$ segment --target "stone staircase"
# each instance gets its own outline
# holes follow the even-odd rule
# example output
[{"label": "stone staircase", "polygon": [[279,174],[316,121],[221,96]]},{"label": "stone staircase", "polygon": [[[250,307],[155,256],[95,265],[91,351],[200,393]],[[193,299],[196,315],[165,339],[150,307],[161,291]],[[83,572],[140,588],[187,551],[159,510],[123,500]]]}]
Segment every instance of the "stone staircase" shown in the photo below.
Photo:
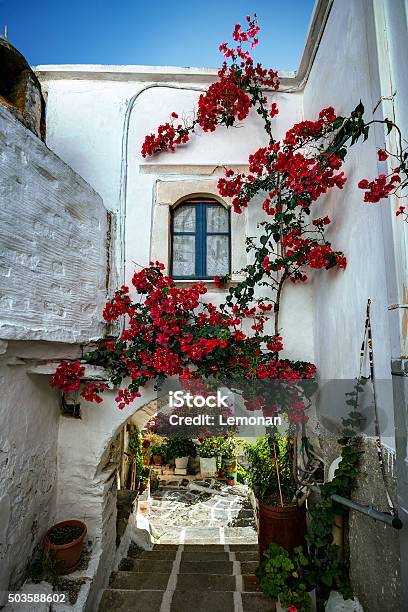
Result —
[{"label": "stone staircase", "polygon": [[258,564],[258,547],[254,545],[236,544],[223,545],[177,544],[155,545],[152,551],[143,551],[131,545],[127,557],[123,559],[119,567],[119,571],[112,574],[109,587],[104,591],[98,612],[275,612],[275,604],[261,593],[255,575],[255,571]]}]

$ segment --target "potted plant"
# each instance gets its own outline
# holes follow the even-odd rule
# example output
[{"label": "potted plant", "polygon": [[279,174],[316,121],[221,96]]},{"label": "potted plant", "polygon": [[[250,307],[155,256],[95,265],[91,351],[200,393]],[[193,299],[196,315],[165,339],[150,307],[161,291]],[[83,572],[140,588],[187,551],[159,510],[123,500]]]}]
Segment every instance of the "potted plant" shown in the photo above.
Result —
[{"label": "potted plant", "polygon": [[301,547],[296,547],[290,552],[276,544],[271,544],[265,552],[258,575],[260,579],[260,585],[265,594],[276,601],[276,612],[296,610],[298,612],[311,612],[316,609],[315,592],[315,576],[312,563]]},{"label": "potted plant", "polygon": [[161,436],[153,431],[149,431],[144,437],[144,439],[150,442],[149,448],[150,454],[153,464],[157,465],[161,465],[163,462],[163,453],[165,441],[164,437]]},{"label": "potted plant", "polygon": [[200,460],[200,472],[202,476],[212,476],[216,474],[217,470],[217,458],[220,454],[220,439],[217,437],[207,437],[205,438],[199,438],[198,452]]},{"label": "potted plant", "polygon": [[225,469],[221,467],[218,471],[218,478],[223,479],[226,477],[226,473]]},{"label": "potted plant", "polygon": [[150,440],[144,437],[143,436],[142,445],[142,449],[143,463],[146,467],[150,464],[151,454],[151,445]]},{"label": "potted plant", "polygon": [[237,479],[237,447],[240,440],[234,436],[229,434],[222,438],[220,447],[222,460],[222,468],[224,469],[227,476],[227,480],[231,481],[232,479],[234,485]]},{"label": "potted plant", "polygon": [[57,573],[66,574],[73,572],[77,567],[79,563],[83,546],[83,542],[87,532],[86,524],[81,521],[77,520],[67,520],[56,524],[49,529],[44,536],[43,545],[43,549],[45,554],[55,565]]},{"label": "potted plant", "polygon": [[298,505],[295,495],[296,491],[296,484],[293,477],[293,456],[290,437],[281,435],[276,432],[257,439],[255,444],[245,443],[245,453],[248,464],[248,473],[249,483],[254,492],[257,501],[258,517],[258,539],[261,557],[270,544],[275,543],[289,550],[295,547],[304,545],[304,538],[306,530],[306,520],[305,507]]},{"label": "potted plant", "polygon": [[195,443],[190,438],[182,436],[174,436],[169,438],[166,444],[166,460],[175,460],[176,468],[179,469],[187,469],[189,457],[196,457],[197,452]]},{"label": "potted plant", "polygon": [[144,466],[142,469],[139,482],[139,492],[142,493],[145,491],[148,485],[149,481],[150,473],[150,469],[148,466]]}]

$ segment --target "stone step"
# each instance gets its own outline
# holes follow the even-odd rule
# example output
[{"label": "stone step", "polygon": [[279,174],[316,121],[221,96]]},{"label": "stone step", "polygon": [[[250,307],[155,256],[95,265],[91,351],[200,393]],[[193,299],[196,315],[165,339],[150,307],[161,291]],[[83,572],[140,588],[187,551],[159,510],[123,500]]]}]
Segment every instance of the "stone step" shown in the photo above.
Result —
[{"label": "stone step", "polygon": [[[198,573],[221,574],[233,574],[233,564],[226,553],[206,553],[193,552],[181,554],[180,573]],[[151,572],[168,573],[172,572],[174,558],[166,558],[145,556],[136,558],[129,557],[123,558],[119,565],[119,571],[126,572],[138,572],[147,573]],[[254,575],[259,565],[258,561],[238,561],[240,565],[240,573],[244,575]]]},{"label": "stone step", "polygon": [[236,560],[241,562],[244,561],[255,561],[259,564],[259,552],[257,551],[247,551],[243,552],[237,551],[236,552],[232,551],[230,552],[234,552]]},{"label": "stone step", "polygon": [[[194,590],[235,591],[239,585],[243,592],[259,592],[261,591],[258,581],[254,575],[243,575],[238,577],[238,583],[236,576],[227,574],[204,574],[200,573],[188,574],[178,574],[176,585],[176,589],[185,591]],[[126,572],[124,570],[112,573],[109,584],[109,589],[124,590],[165,590],[167,586],[170,575],[169,573]]]},{"label": "stone step", "polygon": [[[181,560],[188,561],[216,561],[229,560],[229,553],[225,552],[188,551],[186,552],[182,552]],[[137,559],[173,560],[175,559],[177,552],[176,550],[171,551],[161,550],[158,551],[154,550],[152,551],[140,551],[138,555],[133,552],[133,555],[128,554],[128,558]],[[241,553],[244,555],[243,560],[253,560],[248,558],[246,553]]]},{"label": "stone step", "polygon": [[242,612],[276,612],[276,605],[274,601],[268,598],[260,593],[241,593],[242,608]]},{"label": "stone step", "polygon": [[259,583],[255,575],[251,574],[252,575],[242,575],[242,591],[245,592],[260,592],[261,590]]},{"label": "stone step", "polygon": [[[260,592],[259,583],[254,575],[245,575],[238,577],[231,574],[213,574],[193,573],[191,574],[183,573],[178,575],[176,585],[176,590],[188,591],[190,590],[205,591],[209,590],[220,591],[234,591],[238,588],[245,592]],[[121,590],[166,590],[170,574],[169,572],[165,573],[133,572],[119,571],[113,573],[110,580],[109,588]]]},{"label": "stone step", "polygon": [[219,574],[232,575],[233,571],[233,563],[229,561],[181,561],[179,573],[182,574]]},{"label": "stone step", "polygon": [[141,591],[123,590],[118,590],[106,589],[103,593],[99,607],[99,612],[128,612],[160,612],[161,605],[164,591],[140,590]]},{"label": "stone step", "polygon": [[[235,608],[234,603],[234,593],[230,592],[210,591],[203,596],[202,592],[184,591],[174,591],[170,611],[173,612],[234,612]],[[142,607],[141,610],[145,611]]]},{"label": "stone step", "polygon": [[254,575],[259,565],[258,561],[242,561],[244,562],[240,562],[241,574],[250,575]]},{"label": "stone step", "polygon": [[164,550],[152,551],[144,551],[137,557],[133,557],[135,558],[150,559],[173,560],[175,559],[178,550],[172,550],[168,551]]},{"label": "stone step", "polygon": [[128,590],[166,590],[170,574],[170,572],[164,573],[133,572],[119,571],[112,574],[109,586],[110,589]]},{"label": "stone step", "polygon": [[153,549],[154,551],[161,550],[177,550],[179,546],[178,544],[155,544]]},{"label": "stone step", "polygon": [[200,574],[195,573],[191,574],[184,573],[178,575],[176,585],[176,591],[181,591],[185,592],[190,591],[202,591],[206,592],[209,591],[216,592],[214,591],[222,592],[226,591],[233,592],[236,590],[236,579],[234,575],[218,574]]},{"label": "stone step", "polygon": [[[170,612],[234,612],[235,608],[234,601],[242,602],[242,612],[276,612],[275,602],[258,593],[235,593],[231,591],[207,591],[203,597],[203,591],[177,590],[173,593]],[[160,612],[164,591],[152,590],[132,590],[106,589],[103,593],[98,612],[155,612]]]},{"label": "stone step", "polygon": [[231,544],[230,543],[229,548],[231,552],[241,552],[252,551],[259,552],[259,548],[258,545],[254,544]]},{"label": "stone step", "polygon": [[229,553],[225,552],[214,552],[202,551],[204,552],[196,551],[188,551],[182,553],[181,558],[182,561],[229,561]]},{"label": "stone step", "polygon": [[[231,612],[240,609],[244,612],[276,612],[275,602],[258,593],[241,593],[213,591],[206,592],[205,597],[203,597],[203,592],[181,591],[176,590],[173,595],[170,612]],[[242,602],[242,608],[238,605]]]},{"label": "stone step", "polygon": [[134,572],[151,573],[149,572],[158,573],[171,573],[173,565],[173,560],[163,560],[144,558],[131,558],[127,557],[122,560],[119,566],[120,571]]},{"label": "stone step", "polygon": [[225,549],[224,545],[218,544],[209,545],[207,544],[184,544],[183,547],[184,552],[192,552],[196,551],[203,552],[225,552]]}]

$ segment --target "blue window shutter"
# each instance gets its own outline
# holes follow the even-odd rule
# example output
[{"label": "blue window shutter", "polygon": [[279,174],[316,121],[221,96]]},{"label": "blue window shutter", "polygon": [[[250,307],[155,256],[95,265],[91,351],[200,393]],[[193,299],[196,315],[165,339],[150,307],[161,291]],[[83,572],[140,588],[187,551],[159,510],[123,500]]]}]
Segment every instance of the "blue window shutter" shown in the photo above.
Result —
[{"label": "blue window shutter", "polygon": [[[211,208],[216,209],[225,210],[222,205],[215,202],[186,201],[175,209],[181,212],[182,207],[188,208],[195,207],[195,228],[190,227],[189,231],[182,231],[178,222],[179,227],[175,228],[174,219],[174,212],[172,219],[172,270],[173,278],[178,279],[212,279],[214,275],[230,273],[231,263],[230,211],[227,211],[227,224],[223,223],[220,217],[219,222],[220,228],[208,226],[207,217],[207,211]],[[194,250],[195,256],[195,275],[181,276],[173,273],[176,257],[179,256],[181,251],[177,251],[182,243],[183,237],[191,244],[194,238],[195,244]],[[222,269],[216,270],[217,257],[213,257],[212,270],[208,271],[209,262],[208,243],[213,245],[213,248],[217,250],[221,249],[227,254],[226,261],[220,263]],[[210,218],[212,225],[217,225],[217,216],[213,214]]]}]

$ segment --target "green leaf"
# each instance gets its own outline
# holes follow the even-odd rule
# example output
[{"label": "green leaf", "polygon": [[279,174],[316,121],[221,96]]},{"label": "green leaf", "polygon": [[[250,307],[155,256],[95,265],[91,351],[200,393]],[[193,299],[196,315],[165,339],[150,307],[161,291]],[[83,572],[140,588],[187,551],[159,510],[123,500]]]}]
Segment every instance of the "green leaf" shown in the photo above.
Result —
[{"label": "green leaf", "polygon": [[341,127],[344,121],[344,117],[339,116],[339,117],[335,118],[337,119],[332,123],[334,129],[337,129]]}]

